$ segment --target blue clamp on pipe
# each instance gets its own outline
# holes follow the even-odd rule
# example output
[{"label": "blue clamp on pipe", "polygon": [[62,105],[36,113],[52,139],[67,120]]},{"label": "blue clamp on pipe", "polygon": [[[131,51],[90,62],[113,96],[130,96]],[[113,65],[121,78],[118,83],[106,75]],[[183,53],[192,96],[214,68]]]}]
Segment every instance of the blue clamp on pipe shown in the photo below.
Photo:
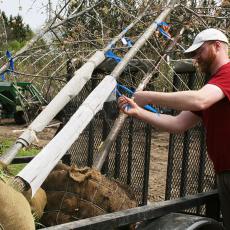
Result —
[{"label": "blue clamp on pipe", "polygon": [[108,50],[105,54],[106,57],[109,58],[114,59],[118,64],[122,59],[113,53],[112,50]]},{"label": "blue clamp on pipe", "polygon": [[[119,92],[118,88],[120,88],[127,92],[129,95],[130,96],[131,96],[136,92],[131,90],[125,86],[122,85],[118,83],[116,89],[116,90],[118,97],[122,96],[123,95]],[[151,112],[159,114],[159,111],[152,106],[150,105],[145,105],[144,108],[145,109]],[[128,107],[127,109],[129,109]]]}]

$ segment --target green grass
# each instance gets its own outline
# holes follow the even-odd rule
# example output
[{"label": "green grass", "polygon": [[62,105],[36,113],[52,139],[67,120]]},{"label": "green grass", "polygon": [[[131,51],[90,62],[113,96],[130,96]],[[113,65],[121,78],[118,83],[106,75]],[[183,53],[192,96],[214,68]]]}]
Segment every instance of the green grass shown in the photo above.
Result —
[{"label": "green grass", "polygon": [[[22,149],[20,150],[17,156],[33,156],[37,154],[40,150],[40,149],[33,147],[28,147],[30,148]],[[4,153],[14,142],[14,141],[10,139],[6,139],[2,141],[1,140],[0,147],[0,155]],[[8,166],[9,171],[14,175],[15,175],[27,164],[12,164]]]}]

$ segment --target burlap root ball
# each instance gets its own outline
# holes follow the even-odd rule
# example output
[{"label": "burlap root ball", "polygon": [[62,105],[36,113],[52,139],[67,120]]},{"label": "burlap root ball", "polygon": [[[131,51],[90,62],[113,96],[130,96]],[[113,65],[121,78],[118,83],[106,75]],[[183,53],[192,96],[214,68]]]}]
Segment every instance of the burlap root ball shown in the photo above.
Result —
[{"label": "burlap root ball", "polygon": [[15,190],[10,186],[1,180],[0,181],[0,207],[1,205],[0,212],[0,225],[2,229],[7,230],[35,230],[35,225],[34,220],[29,203],[23,195]]},{"label": "burlap root ball", "polygon": [[123,187],[117,182],[109,179],[104,176],[98,171],[94,169],[88,168],[79,169],[75,166],[70,167],[59,163],[47,178],[41,187],[46,191],[47,197],[47,205],[43,216],[40,222],[46,226],[51,226],[78,220],[121,210],[132,208],[137,206],[137,203],[135,199],[128,190]]}]

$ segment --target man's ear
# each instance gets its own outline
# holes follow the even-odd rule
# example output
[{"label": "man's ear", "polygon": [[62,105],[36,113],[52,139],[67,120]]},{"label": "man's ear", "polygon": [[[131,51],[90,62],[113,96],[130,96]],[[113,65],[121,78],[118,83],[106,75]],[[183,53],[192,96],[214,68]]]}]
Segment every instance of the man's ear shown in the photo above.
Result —
[{"label": "man's ear", "polygon": [[222,47],[222,43],[219,41],[215,41],[214,46],[215,44],[216,49],[218,50]]}]

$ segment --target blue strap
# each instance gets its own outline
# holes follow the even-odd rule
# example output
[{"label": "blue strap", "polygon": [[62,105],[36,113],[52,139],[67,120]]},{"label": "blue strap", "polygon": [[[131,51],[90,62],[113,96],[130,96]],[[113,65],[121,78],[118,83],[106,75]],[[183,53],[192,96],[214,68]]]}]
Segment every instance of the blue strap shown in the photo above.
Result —
[{"label": "blue strap", "polygon": [[126,37],[125,37],[127,44],[128,47],[132,47],[133,46],[133,42],[130,38]]},{"label": "blue strap", "polygon": [[164,38],[169,39],[171,38],[171,36],[161,28],[159,28],[159,32],[163,35]]},{"label": "blue strap", "polygon": [[155,113],[159,114],[159,111],[152,106],[150,105],[145,105],[144,108],[149,111]]},{"label": "blue strap", "polygon": [[12,57],[10,51],[7,50],[6,53],[6,55],[9,60],[9,65],[10,63],[9,68],[10,70],[14,71],[14,62]]},{"label": "blue strap", "polygon": [[171,38],[171,35],[165,31],[162,27],[169,27],[169,26],[166,22],[162,22],[157,24],[158,28],[157,28],[161,34],[162,34],[164,38],[169,39]]},{"label": "blue strap", "polygon": [[0,75],[2,76],[1,77],[2,81],[5,81],[5,77],[4,73]]},{"label": "blue strap", "polygon": [[119,92],[118,88],[120,88],[127,92],[129,95],[130,96],[132,96],[135,91],[134,89],[133,91],[125,86],[121,85],[122,84],[117,83],[117,91]]},{"label": "blue strap", "polygon": [[[118,88],[120,88],[127,92],[131,97],[134,93],[135,91],[136,90],[132,90],[128,88],[127,87],[122,85],[118,83],[116,88],[116,92],[118,96],[119,97],[123,95],[119,92]],[[159,111],[152,106],[150,105],[145,105],[144,108],[145,109],[151,112],[159,114]]]},{"label": "blue strap", "polygon": [[5,73],[8,74],[12,71],[14,71],[14,62],[11,54],[10,51],[7,50],[6,53],[6,57],[8,58],[9,62],[9,68],[5,71],[3,71],[5,72],[1,74],[1,78],[3,82],[5,79]]},{"label": "blue strap", "polygon": [[111,58],[114,59],[118,64],[122,59],[113,53],[112,50],[108,50],[105,54],[105,55],[107,58]]},{"label": "blue strap", "polygon": [[117,88],[116,86],[115,91],[117,96],[119,97],[123,96],[122,95]]}]

